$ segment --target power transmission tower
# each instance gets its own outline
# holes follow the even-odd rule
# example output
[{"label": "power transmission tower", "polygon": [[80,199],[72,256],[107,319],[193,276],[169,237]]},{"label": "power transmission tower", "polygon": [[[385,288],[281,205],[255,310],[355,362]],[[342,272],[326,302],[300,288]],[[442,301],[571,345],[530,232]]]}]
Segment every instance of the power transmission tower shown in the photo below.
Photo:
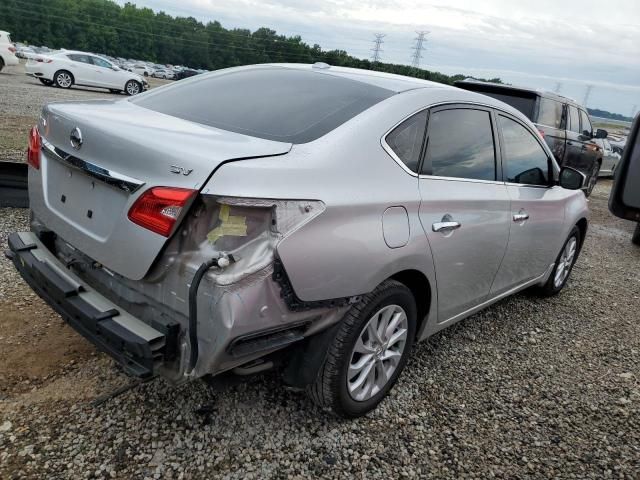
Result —
[{"label": "power transmission tower", "polygon": [[382,51],[381,45],[384,43],[383,38],[387,35],[379,33],[376,33],[375,35],[374,33],[375,39],[373,40],[374,44],[374,48],[372,49],[373,53],[372,58],[373,63],[376,63],[380,61],[380,54],[381,54],[383,50]]},{"label": "power transmission tower", "polygon": [[554,92],[556,93],[560,93],[562,86],[562,82],[557,82],[556,85]]},{"label": "power transmission tower", "polygon": [[429,34],[429,31],[417,31],[416,33],[418,36],[414,39],[416,43],[414,47],[412,47],[413,52],[412,57],[412,66],[415,68],[419,68],[421,57],[422,59],[422,52],[425,48],[424,43],[425,45],[426,40],[425,36]]},{"label": "power transmission tower", "polygon": [[586,90],[582,104],[585,107],[587,107],[587,103],[589,99],[593,87],[592,85],[588,85],[586,89]]}]

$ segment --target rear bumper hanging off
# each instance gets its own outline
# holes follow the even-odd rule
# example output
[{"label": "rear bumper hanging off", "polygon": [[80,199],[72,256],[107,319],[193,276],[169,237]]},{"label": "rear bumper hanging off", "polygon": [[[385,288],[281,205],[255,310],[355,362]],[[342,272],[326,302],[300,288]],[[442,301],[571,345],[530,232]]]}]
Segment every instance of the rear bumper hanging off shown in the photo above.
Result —
[{"label": "rear bumper hanging off", "polygon": [[65,269],[60,262],[40,241],[35,234],[28,232],[12,233],[8,239],[10,249],[7,254],[21,275],[34,291],[62,316],[66,322],[98,348],[112,357],[130,374],[143,378],[147,378],[155,374],[163,362],[167,345],[175,345],[176,331],[164,333],[160,332],[122,310],[83,282],[72,272]]}]

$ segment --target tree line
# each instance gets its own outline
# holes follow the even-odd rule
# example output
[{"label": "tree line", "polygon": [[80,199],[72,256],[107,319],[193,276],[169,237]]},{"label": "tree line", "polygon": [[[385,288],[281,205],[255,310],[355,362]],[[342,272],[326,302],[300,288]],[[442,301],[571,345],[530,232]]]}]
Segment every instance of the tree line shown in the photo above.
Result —
[{"label": "tree line", "polygon": [[299,36],[284,36],[269,28],[260,28],[254,31],[238,28],[226,29],[217,20],[204,23],[192,17],[176,17],[131,3],[122,6],[110,0],[1,0],[0,5],[0,29],[10,31],[13,41],[57,49],[62,48],[79,50],[112,56],[151,61],[156,63],[180,65],[211,70],[241,65],[276,62],[299,63],[325,62],[335,66],[343,66],[394,73],[449,84],[464,78],[464,74],[451,76],[405,65],[371,61],[354,57],[343,50],[324,50],[319,44],[309,45]]}]

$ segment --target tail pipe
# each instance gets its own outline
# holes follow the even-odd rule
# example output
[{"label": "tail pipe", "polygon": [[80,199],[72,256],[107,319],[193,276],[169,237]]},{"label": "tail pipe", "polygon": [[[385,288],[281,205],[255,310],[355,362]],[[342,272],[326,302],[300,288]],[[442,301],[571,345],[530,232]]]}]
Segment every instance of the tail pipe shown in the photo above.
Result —
[{"label": "tail pipe", "polygon": [[197,362],[199,353],[197,325],[197,294],[199,286],[205,274],[211,267],[224,268],[234,261],[233,256],[222,254],[218,257],[204,262],[197,270],[192,280],[189,290],[189,317],[189,331],[190,353],[188,371],[193,371]]}]

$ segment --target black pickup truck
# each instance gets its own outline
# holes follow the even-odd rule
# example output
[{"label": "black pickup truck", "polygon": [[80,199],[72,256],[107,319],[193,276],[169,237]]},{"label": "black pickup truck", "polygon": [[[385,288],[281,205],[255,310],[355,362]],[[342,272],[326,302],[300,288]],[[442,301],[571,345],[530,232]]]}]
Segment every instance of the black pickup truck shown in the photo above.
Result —
[{"label": "black pickup truck", "polygon": [[501,100],[522,112],[534,123],[549,146],[560,166],[568,166],[578,169],[587,176],[585,194],[589,196],[596,184],[603,157],[603,150],[591,139],[607,137],[607,131],[600,129],[594,130],[585,108],[569,98],[549,92],[533,89],[493,83],[468,80],[454,82],[456,87],[480,93]]}]

